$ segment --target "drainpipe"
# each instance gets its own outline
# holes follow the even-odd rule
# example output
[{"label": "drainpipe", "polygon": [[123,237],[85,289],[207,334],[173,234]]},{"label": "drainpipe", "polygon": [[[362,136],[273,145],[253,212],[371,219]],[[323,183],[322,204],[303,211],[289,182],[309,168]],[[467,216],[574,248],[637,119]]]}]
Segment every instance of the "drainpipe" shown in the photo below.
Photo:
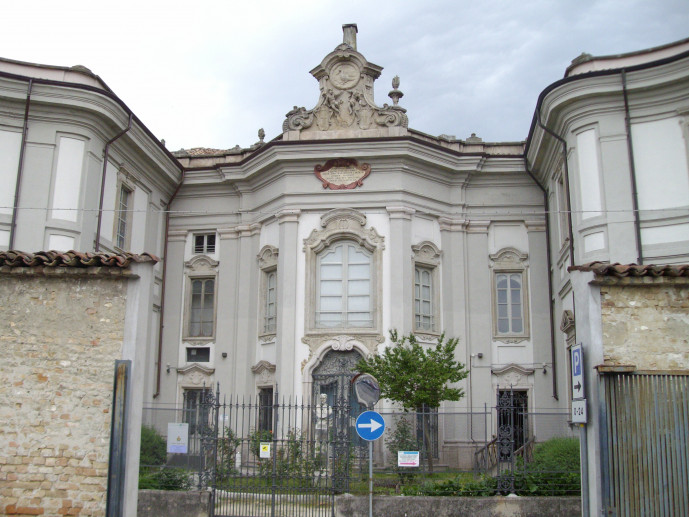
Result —
[{"label": "drainpipe", "polygon": [[525,155],[524,160],[526,172],[543,192],[544,204],[546,215],[545,219],[546,245],[546,254],[548,274],[549,311],[550,329],[551,353],[553,397],[555,400],[559,400],[557,385],[556,350],[555,340],[556,336],[555,329],[552,272],[551,237],[550,236],[550,220],[549,201],[547,191],[534,176]]},{"label": "drainpipe", "polygon": [[632,198],[634,217],[636,245],[637,251],[637,264],[641,265],[644,263],[640,227],[640,218],[638,200],[638,195],[635,166],[631,130],[630,110],[629,107],[626,76],[626,69],[621,69],[621,75],[625,113],[625,123],[627,144],[630,175],[630,180],[632,188]]},{"label": "drainpipe", "polygon": [[166,287],[167,253],[169,238],[170,207],[173,201],[176,197],[184,180],[185,174],[184,168],[182,170],[182,177],[174,192],[166,206],[165,227],[165,236],[163,252],[162,273],[161,298],[159,320],[157,357],[156,388],[153,398],[158,398],[160,391],[162,368],[162,354],[163,340],[164,318],[165,299]]},{"label": "drainpipe", "polygon": [[99,207],[95,245],[95,251],[97,254],[100,250],[100,242],[102,218],[105,184],[108,160],[109,150],[110,145],[120,138],[131,129],[133,114],[130,110],[129,117],[128,126],[114,137],[107,142],[104,149],[103,169],[102,174],[100,194]]},{"label": "drainpipe", "polygon": [[14,248],[14,241],[16,230],[16,220],[18,215],[18,211],[22,177],[24,158],[28,132],[28,119],[30,107],[31,95],[33,83],[33,79],[29,79],[25,108],[22,136],[15,189],[14,203],[12,210],[12,216],[8,249],[11,250]]},{"label": "drainpipe", "polygon": [[567,152],[567,145],[565,139],[544,125],[541,120],[540,105],[536,111],[536,120],[538,125],[547,133],[557,140],[562,144],[562,150],[564,165],[565,184],[567,195],[568,235],[570,242],[570,266],[574,266],[574,245],[572,219],[571,200],[568,165]]}]

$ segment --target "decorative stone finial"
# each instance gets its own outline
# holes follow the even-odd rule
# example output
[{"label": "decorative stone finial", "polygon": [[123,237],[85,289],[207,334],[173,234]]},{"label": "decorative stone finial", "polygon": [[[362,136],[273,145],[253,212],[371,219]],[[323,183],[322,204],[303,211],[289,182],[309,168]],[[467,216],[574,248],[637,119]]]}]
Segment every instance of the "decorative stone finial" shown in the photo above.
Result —
[{"label": "decorative stone finial", "polygon": [[357,49],[356,36],[358,31],[357,24],[343,24],[342,28],[343,30],[343,43],[350,46],[355,50]]},{"label": "decorative stone finial", "polygon": [[388,96],[393,100],[393,106],[397,106],[400,98],[402,98],[404,94],[398,89],[400,85],[400,78],[396,75],[392,80],[392,84],[393,90],[389,92]]},{"label": "decorative stone finial", "polygon": [[265,134],[265,132],[263,128],[260,128],[258,131],[259,142],[262,143],[264,142]]}]

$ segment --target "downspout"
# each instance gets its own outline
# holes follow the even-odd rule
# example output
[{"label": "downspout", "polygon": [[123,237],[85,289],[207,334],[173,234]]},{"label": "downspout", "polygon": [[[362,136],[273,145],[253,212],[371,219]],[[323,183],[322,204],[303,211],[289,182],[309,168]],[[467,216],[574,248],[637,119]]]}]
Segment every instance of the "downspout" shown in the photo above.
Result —
[{"label": "downspout", "polygon": [[637,264],[643,265],[644,261],[642,247],[640,224],[640,218],[638,200],[638,194],[636,176],[631,129],[631,123],[627,89],[626,70],[622,68],[621,73],[625,114],[625,123],[630,175],[630,179],[632,188],[632,198],[634,217],[635,233],[637,253]]},{"label": "downspout", "polygon": [[564,164],[565,186],[566,186],[567,200],[568,237],[570,242],[570,266],[574,266],[574,245],[572,219],[571,199],[567,153],[567,145],[565,139],[544,125],[541,120],[540,105],[536,111],[536,122],[543,130],[557,140],[562,144],[562,151]]},{"label": "downspout", "polygon": [[166,288],[167,252],[169,236],[170,206],[177,195],[183,183],[186,171],[182,168],[182,175],[180,181],[166,206],[165,227],[165,235],[163,251],[162,272],[161,300],[160,307],[158,337],[157,363],[156,380],[156,390],[152,398],[157,398],[160,394],[160,390],[162,370],[162,354],[163,340],[164,320],[165,298]]},{"label": "downspout", "polygon": [[534,181],[543,193],[545,211],[546,253],[548,276],[549,312],[550,327],[551,355],[553,394],[554,400],[559,400],[557,385],[556,350],[555,340],[554,299],[553,293],[552,270],[551,240],[550,235],[550,218],[549,201],[547,191],[534,176],[528,163],[528,159],[524,156],[525,169],[527,173]]},{"label": "downspout", "polygon": [[95,244],[95,251],[97,254],[100,250],[100,242],[102,218],[104,197],[105,183],[107,169],[109,150],[110,145],[120,138],[131,129],[133,114],[130,110],[129,116],[128,127],[123,130],[107,142],[104,149],[103,167],[101,183],[99,206],[96,237]]},{"label": "downspout", "polygon": [[15,189],[14,203],[12,210],[12,216],[8,249],[11,250],[14,248],[14,241],[16,230],[16,220],[17,220],[23,168],[24,158],[28,132],[28,119],[30,107],[31,95],[33,83],[33,79],[29,79],[25,108],[22,136],[20,147],[20,151]]}]

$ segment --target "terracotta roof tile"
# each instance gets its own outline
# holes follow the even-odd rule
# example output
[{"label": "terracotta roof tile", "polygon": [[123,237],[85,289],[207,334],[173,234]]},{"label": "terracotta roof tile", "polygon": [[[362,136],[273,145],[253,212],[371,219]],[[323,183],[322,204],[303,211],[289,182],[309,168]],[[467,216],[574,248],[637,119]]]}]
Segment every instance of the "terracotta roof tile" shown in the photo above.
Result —
[{"label": "terracotta roof tile", "polygon": [[72,250],[67,252],[51,251],[44,251],[33,253],[29,253],[13,250],[0,252],[0,266],[17,267],[74,267],[78,268],[95,267],[108,267],[127,268],[132,262],[139,263],[150,262],[156,264],[160,259],[154,255],[146,253],[141,254],[125,253],[116,254],[80,252]]},{"label": "terracotta roof tile", "polygon": [[574,271],[593,272],[597,275],[604,276],[627,277],[641,277],[645,276],[652,277],[658,277],[662,276],[669,277],[689,277],[689,265],[651,265],[623,264],[615,263],[611,264],[600,262],[592,262],[582,265],[569,267],[567,271]]}]

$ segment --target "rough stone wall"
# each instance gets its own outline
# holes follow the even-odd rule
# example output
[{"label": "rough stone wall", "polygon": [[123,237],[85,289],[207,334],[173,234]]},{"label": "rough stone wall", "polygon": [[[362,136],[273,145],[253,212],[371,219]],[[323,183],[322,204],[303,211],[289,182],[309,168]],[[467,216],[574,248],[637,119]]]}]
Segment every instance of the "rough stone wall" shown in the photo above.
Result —
[{"label": "rough stone wall", "polygon": [[0,445],[0,515],[68,515],[101,516],[105,514],[114,361],[121,356],[127,283],[122,270],[103,268],[77,269],[55,267],[52,272],[42,273],[40,269],[14,269],[0,274]]},{"label": "rough stone wall", "polygon": [[635,365],[637,370],[689,370],[689,285],[684,278],[674,279],[654,279],[653,283],[610,285],[601,285],[601,303],[604,355],[605,365]]}]

